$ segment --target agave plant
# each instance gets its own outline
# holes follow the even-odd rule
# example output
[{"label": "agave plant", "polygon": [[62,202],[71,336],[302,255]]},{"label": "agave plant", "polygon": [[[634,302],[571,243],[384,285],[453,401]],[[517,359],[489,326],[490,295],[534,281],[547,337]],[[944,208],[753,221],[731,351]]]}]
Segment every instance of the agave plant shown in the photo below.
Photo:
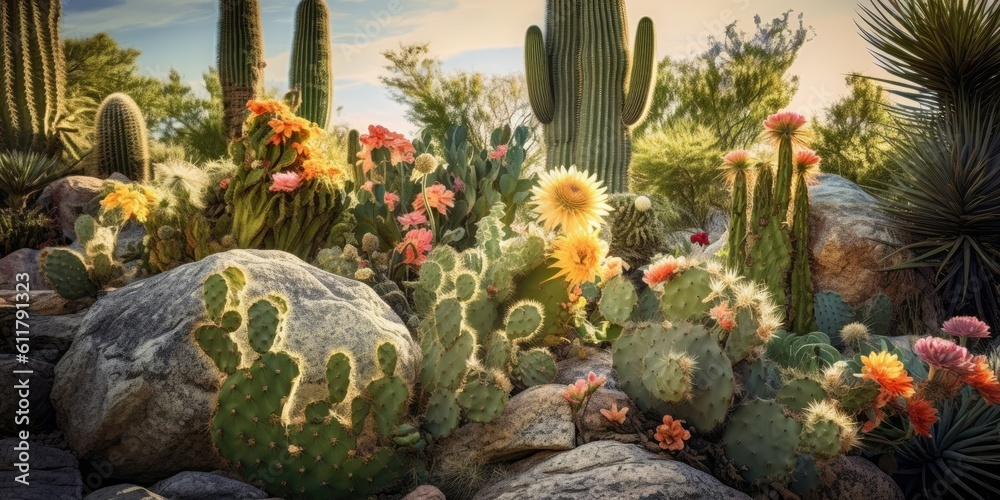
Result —
[{"label": "agave plant", "polygon": [[872,7],[863,7],[862,36],[874,47],[876,60],[893,78],[882,80],[902,102],[895,109],[902,137],[895,145],[893,160],[898,171],[891,186],[880,196],[896,227],[912,235],[912,243],[904,248],[916,256],[896,268],[931,267],[936,270],[940,290],[951,314],[962,313],[976,315],[988,321],[996,332],[1000,327],[997,282],[1000,277],[1000,196],[1000,116],[1000,38],[1000,3],[989,0],[872,0]]},{"label": "agave plant", "polygon": [[27,203],[29,196],[40,190],[50,183],[68,174],[72,166],[61,164],[57,158],[51,158],[35,152],[12,151],[0,153],[0,190],[3,194],[7,205],[14,209],[23,209]]},{"label": "agave plant", "polygon": [[1000,406],[987,404],[973,389],[966,388],[957,400],[944,402],[938,406],[940,420],[932,426],[930,438],[918,436],[896,449],[897,468],[894,479],[904,488],[906,498],[978,499],[997,498],[1000,492]]}]

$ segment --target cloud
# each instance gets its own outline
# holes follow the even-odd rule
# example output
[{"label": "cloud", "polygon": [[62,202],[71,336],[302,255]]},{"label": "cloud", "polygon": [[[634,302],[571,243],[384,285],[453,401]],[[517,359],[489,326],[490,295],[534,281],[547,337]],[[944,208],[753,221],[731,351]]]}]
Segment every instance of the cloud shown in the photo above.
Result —
[{"label": "cloud", "polygon": [[212,0],[172,0],[168,2],[160,0],[130,0],[126,2],[117,0],[86,0],[87,5],[84,9],[75,4],[86,3],[81,0],[68,0],[66,12],[64,16],[64,30],[70,35],[100,32],[124,32],[199,22],[216,17],[216,2]]}]

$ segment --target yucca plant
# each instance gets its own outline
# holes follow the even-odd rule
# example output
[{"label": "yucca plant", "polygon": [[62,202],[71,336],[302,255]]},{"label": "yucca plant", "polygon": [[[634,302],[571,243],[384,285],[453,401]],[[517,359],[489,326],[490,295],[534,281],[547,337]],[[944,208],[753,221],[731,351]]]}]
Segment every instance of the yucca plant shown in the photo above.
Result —
[{"label": "yucca plant", "polygon": [[979,316],[991,324],[994,331],[1000,330],[1000,320],[997,283],[1000,278],[1000,196],[1000,110],[1000,3],[989,0],[873,0],[871,7],[862,7],[862,36],[873,46],[876,60],[893,78],[881,80],[900,101],[894,109],[902,138],[896,141],[893,161],[898,171],[891,185],[881,193],[883,205],[897,227],[912,235],[912,243],[903,248],[916,256],[895,268],[930,267],[936,270],[939,291],[952,314],[962,313]]},{"label": "yucca plant", "polygon": [[56,158],[48,157],[36,152],[9,151],[0,153],[0,187],[7,206],[16,209],[23,209],[26,205],[29,197],[50,183],[67,175],[72,166],[63,164]]},{"label": "yucca plant", "polygon": [[944,402],[938,405],[939,421],[932,426],[930,439],[919,436],[896,448],[897,469],[894,477],[904,490],[906,498],[967,499],[1000,498],[1000,405],[989,405],[972,389],[966,388],[956,400]]}]

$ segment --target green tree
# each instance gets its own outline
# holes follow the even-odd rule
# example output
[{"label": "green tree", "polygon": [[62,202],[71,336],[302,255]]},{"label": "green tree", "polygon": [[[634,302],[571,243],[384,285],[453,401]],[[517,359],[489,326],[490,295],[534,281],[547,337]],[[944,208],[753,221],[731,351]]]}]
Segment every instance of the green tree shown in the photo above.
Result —
[{"label": "green tree", "polygon": [[105,97],[116,92],[126,93],[135,101],[143,112],[150,130],[155,129],[166,116],[161,79],[141,75],[137,62],[140,51],[132,48],[123,48],[105,32],[82,38],[68,38],[63,41],[67,66],[66,77],[66,88],[69,112],[78,116],[77,121],[85,138],[92,142],[96,110]]},{"label": "green tree", "polygon": [[413,123],[429,129],[435,138],[443,138],[452,124],[461,124],[469,128],[471,142],[477,149],[485,149],[493,130],[506,124],[516,127],[522,125],[535,126],[523,77],[518,75],[490,76],[475,72],[444,72],[442,61],[431,55],[428,44],[401,45],[398,50],[392,50],[382,53],[389,63],[386,68],[388,75],[380,77],[380,81],[389,88],[392,99],[406,107],[406,118]]},{"label": "green tree", "polygon": [[717,135],[707,127],[696,124],[689,120],[679,120],[638,139],[633,146],[633,157],[630,172],[630,188],[632,192],[662,195],[673,203],[680,213],[682,221],[689,227],[705,227],[712,209],[723,209],[729,200],[724,185],[718,179],[723,152],[717,145]]},{"label": "green tree", "polygon": [[898,136],[891,113],[891,104],[882,86],[861,74],[853,73],[846,77],[849,93],[826,108],[823,120],[814,117],[813,126],[816,135],[812,146],[823,159],[823,168],[825,172],[838,174],[858,184],[868,186],[884,186],[891,178],[890,158],[893,140]]},{"label": "green tree", "polygon": [[196,162],[201,162],[218,159],[227,155],[228,149],[222,118],[223,111],[222,90],[218,71],[213,67],[202,75],[208,97],[204,98],[196,96],[189,85],[182,84],[180,73],[172,69],[167,80],[163,85],[165,118],[156,132],[160,139],[168,144],[182,146],[189,158]]},{"label": "green tree", "polygon": [[798,90],[798,77],[787,73],[802,46],[808,41],[811,28],[804,27],[802,14],[798,15],[798,27],[791,26],[790,11],[764,25],[759,16],[755,16],[755,30],[750,34],[738,29],[735,22],[728,26],[722,40],[709,37],[709,47],[705,52],[690,59],[674,60],[667,58],[660,62],[657,82],[649,117],[637,131],[639,135],[649,134],[680,120],[689,120],[710,130],[717,138],[717,145],[724,150],[747,148],[757,141],[762,121],[769,115],[787,106]]}]

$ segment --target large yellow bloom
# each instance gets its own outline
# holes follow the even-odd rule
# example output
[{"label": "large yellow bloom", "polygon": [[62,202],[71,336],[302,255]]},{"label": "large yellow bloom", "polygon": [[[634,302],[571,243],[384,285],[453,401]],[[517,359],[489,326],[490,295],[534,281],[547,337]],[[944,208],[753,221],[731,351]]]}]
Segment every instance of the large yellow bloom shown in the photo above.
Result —
[{"label": "large yellow bloom", "polygon": [[594,280],[602,271],[602,263],[605,259],[608,251],[607,244],[599,238],[598,233],[587,230],[568,233],[557,238],[553,243],[552,257],[556,262],[551,266],[559,270],[553,278],[563,277],[569,288],[576,287],[586,282]]},{"label": "large yellow bloom", "polygon": [[133,188],[132,186],[124,184],[118,184],[113,192],[107,195],[99,204],[106,210],[111,210],[117,208],[121,209],[123,217],[126,221],[134,218],[140,222],[145,222],[150,212],[151,206],[159,199],[151,189],[144,187]]},{"label": "large yellow bloom", "polygon": [[883,395],[894,398],[899,397],[908,398],[914,394],[913,378],[909,377],[902,362],[898,360],[898,356],[885,351],[877,353],[873,352],[866,356],[861,357],[862,365],[860,377],[865,379],[874,381],[881,386]]},{"label": "large yellow bloom", "polygon": [[607,216],[610,210],[607,200],[606,190],[597,179],[596,175],[587,176],[572,166],[568,170],[564,167],[540,173],[538,186],[532,189],[534,208],[546,230],[552,230],[560,226],[565,233],[588,230],[600,227],[603,217]]}]

